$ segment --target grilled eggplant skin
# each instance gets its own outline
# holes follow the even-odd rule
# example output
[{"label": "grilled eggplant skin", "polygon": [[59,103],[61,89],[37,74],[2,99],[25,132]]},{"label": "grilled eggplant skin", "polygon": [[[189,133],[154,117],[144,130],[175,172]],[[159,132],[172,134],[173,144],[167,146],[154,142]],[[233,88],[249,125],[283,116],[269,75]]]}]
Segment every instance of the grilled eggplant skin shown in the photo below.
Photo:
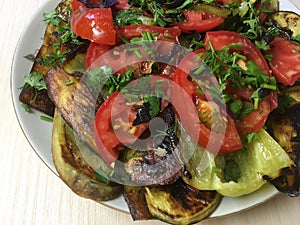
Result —
[{"label": "grilled eggplant skin", "polygon": [[128,206],[132,219],[136,221],[137,220],[148,220],[155,219],[151,214],[148,208],[145,197],[145,188],[142,186],[124,186],[123,196]]},{"label": "grilled eggplant skin", "polygon": [[[41,91],[35,99],[36,94],[36,90],[33,88],[23,88],[19,96],[19,100],[24,103],[40,111],[45,113],[50,116],[53,116],[55,107],[51,100],[49,98],[46,90]],[[53,43],[57,42],[57,38],[51,33],[55,32],[56,28],[53,24],[49,23],[46,28],[44,33],[42,46],[40,48],[36,57],[36,58],[43,58],[49,55],[54,52],[54,48]],[[34,72],[42,74],[46,74],[50,68],[49,66],[42,65],[35,60],[30,72]],[[56,10],[61,11],[67,8],[68,6],[67,0],[63,0],[65,1],[60,2],[56,8]]]},{"label": "grilled eggplant skin", "polygon": [[291,32],[292,34],[291,36],[294,38],[300,34],[300,16],[294,12],[288,11],[280,11],[273,13],[270,17],[274,24],[274,25],[283,30]]},{"label": "grilled eggplant skin", "polygon": [[300,123],[299,125],[300,117],[300,86],[297,82],[296,85],[292,87],[287,88],[281,92],[282,95],[290,96],[294,100],[284,113],[274,112],[271,114],[266,124],[269,132],[274,138],[283,148],[288,154],[295,164],[295,166],[281,170],[280,176],[276,178],[271,180],[267,177],[263,177],[274,185],[278,190],[292,197],[299,196],[300,194]]},{"label": "grilled eggplant skin", "polygon": [[[66,121],[75,131],[79,135],[81,139],[85,141],[90,147],[96,151],[97,148],[95,143],[93,134],[94,130],[94,119],[96,108],[96,104],[97,100],[93,96],[89,89],[79,78],[66,73],[62,66],[57,66],[48,72],[45,77],[45,81],[50,99],[51,99],[63,117]],[[66,83],[70,83],[71,81],[72,85],[66,85]]]},{"label": "grilled eggplant skin", "polygon": [[209,216],[213,212],[214,212],[219,205],[222,199],[221,195],[214,191],[204,191],[194,190],[190,187],[181,179],[170,185],[161,186],[145,187],[145,196],[148,208],[152,216],[168,223],[173,224],[185,225],[189,224],[193,224],[202,220]]},{"label": "grilled eggplant skin", "polygon": [[[48,23],[45,30],[43,38],[43,42],[34,61],[33,65],[30,72],[31,73],[35,72],[41,74],[46,75],[49,70],[54,66],[51,65],[44,65],[36,59],[42,59],[52,54],[56,54],[55,45],[57,42],[57,38],[54,33],[60,33],[58,26]],[[55,106],[51,100],[48,95],[47,90],[43,90],[38,92],[36,89],[30,87],[28,88],[23,88],[19,96],[19,101],[28,105],[33,108],[45,113],[50,116],[54,115]],[[55,9],[59,14],[62,21],[61,23],[67,23],[70,19],[71,12],[70,9],[70,0],[62,0]],[[82,40],[82,44],[77,46],[73,46],[70,52],[66,56],[66,61],[64,64],[68,63],[71,60],[79,53],[85,52],[88,46],[88,42]]]},{"label": "grilled eggplant skin", "polygon": [[[59,114],[55,113],[53,125],[52,142],[52,150],[53,160],[57,171],[60,177],[67,185],[74,192],[78,195],[85,198],[91,199],[97,202],[100,202],[113,199],[119,196],[122,191],[122,185],[116,184],[111,182],[109,183],[103,183],[96,178],[96,173],[91,164],[86,161],[94,162],[93,167],[104,162],[83,143],[79,143],[75,136],[73,131]],[[80,144],[80,149],[77,147]],[[87,157],[89,160],[85,161]]]}]

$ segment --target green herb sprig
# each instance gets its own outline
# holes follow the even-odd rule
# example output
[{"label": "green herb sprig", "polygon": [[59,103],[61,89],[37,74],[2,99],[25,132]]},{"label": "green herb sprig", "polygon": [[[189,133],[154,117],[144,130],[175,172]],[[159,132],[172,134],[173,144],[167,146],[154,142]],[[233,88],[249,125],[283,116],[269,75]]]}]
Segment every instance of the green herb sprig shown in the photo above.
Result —
[{"label": "green herb sprig", "polygon": [[[277,86],[275,78],[267,76],[254,62],[249,60],[243,55],[239,53],[230,51],[231,47],[239,48],[239,46],[227,46],[220,50],[215,50],[212,44],[210,42],[210,49],[206,51],[205,56],[203,60],[209,69],[211,73],[215,75],[217,79],[220,86],[217,91],[208,86],[213,94],[214,92],[217,98],[222,96],[225,101],[229,106],[232,112],[238,117],[244,116],[257,109],[260,101],[264,99],[265,96],[261,94],[262,90],[277,91]],[[237,99],[233,96],[225,92],[229,82],[232,87],[239,88],[246,87],[250,90],[255,90],[251,97],[253,101],[252,104]],[[242,61],[244,64],[245,68],[241,67],[237,62]],[[204,71],[202,67],[200,71]],[[201,79],[201,73],[199,78]],[[197,71],[197,69],[193,71]]]}]

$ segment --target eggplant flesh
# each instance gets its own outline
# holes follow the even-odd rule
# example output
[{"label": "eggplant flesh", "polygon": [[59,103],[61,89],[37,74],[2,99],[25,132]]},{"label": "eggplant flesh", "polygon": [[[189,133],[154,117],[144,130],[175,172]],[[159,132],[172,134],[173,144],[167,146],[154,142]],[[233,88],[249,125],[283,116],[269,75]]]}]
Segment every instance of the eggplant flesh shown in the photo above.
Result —
[{"label": "eggplant flesh", "polygon": [[123,194],[131,215],[134,220],[151,220],[158,219],[171,224],[193,224],[202,220],[210,215],[219,205],[222,199],[221,195],[214,191],[202,191],[191,189],[182,179],[178,179],[175,183],[169,185],[157,186],[125,186]]},{"label": "eggplant flesh", "polygon": [[[94,128],[94,121],[95,113],[97,105],[97,100],[90,91],[83,81],[79,78],[66,73],[62,66],[57,66],[52,69],[47,73],[45,77],[45,81],[50,99],[52,100],[56,107],[59,111],[68,124],[72,127],[82,140],[84,140],[90,147],[96,151],[97,149],[94,139],[94,134],[93,136]],[[66,83],[73,83],[70,85],[66,85]]]},{"label": "eggplant flesh", "polygon": [[189,187],[181,178],[174,183],[170,185],[159,186],[145,187],[145,196],[148,208],[150,212],[154,217],[171,224],[193,224],[202,220],[210,215],[219,205],[222,199],[221,195],[214,191],[204,191],[194,190]]},{"label": "eggplant flesh", "polygon": [[144,186],[124,186],[123,196],[128,206],[132,219],[136,221],[137,220],[148,220],[155,219],[151,214],[148,208],[145,197],[145,190]]},{"label": "eggplant flesh", "polygon": [[67,185],[74,192],[78,195],[85,198],[91,199],[97,202],[100,202],[113,199],[119,196],[122,191],[122,186],[111,182],[107,183],[100,181],[97,177],[95,169],[92,167],[102,167],[104,163],[102,159],[91,150],[83,143],[79,142],[73,131],[59,114],[55,113],[53,125],[52,144],[52,154],[54,163],[57,171],[60,177]]},{"label": "eggplant flesh", "polygon": [[290,87],[285,89],[281,94],[284,94],[294,99],[290,106],[286,109],[284,113],[280,113],[275,110],[270,116],[267,122],[267,128],[269,132],[288,154],[293,161],[295,165],[289,168],[285,168],[280,171],[280,176],[274,179],[270,179],[267,177],[263,177],[271,183],[280,191],[292,197],[300,195],[300,122],[300,87],[297,82],[296,86]]},{"label": "eggplant flesh", "polygon": [[292,38],[296,38],[300,33],[300,17],[297,13],[289,11],[280,11],[273,13],[270,17],[273,22],[275,26],[285,31],[288,31],[292,33]]},{"label": "eggplant flesh", "polygon": [[[48,23],[45,30],[43,37],[43,41],[36,56],[35,57],[33,65],[30,71],[30,74],[34,72],[40,74],[46,75],[48,71],[52,68],[52,65],[45,65],[40,63],[38,59],[42,59],[52,54],[56,54],[55,43],[57,43],[57,38],[55,34],[60,32],[58,26]],[[55,104],[51,100],[48,95],[46,90],[38,91],[34,88],[28,87],[23,88],[19,96],[19,101],[48,115],[53,117],[55,108]],[[65,23],[70,20],[70,0],[62,0],[55,9],[59,14],[60,18],[63,19],[61,23]],[[84,44],[75,46],[71,46],[71,51],[66,56],[66,64],[72,59],[79,53],[85,52],[88,46],[86,41],[82,40]]]}]

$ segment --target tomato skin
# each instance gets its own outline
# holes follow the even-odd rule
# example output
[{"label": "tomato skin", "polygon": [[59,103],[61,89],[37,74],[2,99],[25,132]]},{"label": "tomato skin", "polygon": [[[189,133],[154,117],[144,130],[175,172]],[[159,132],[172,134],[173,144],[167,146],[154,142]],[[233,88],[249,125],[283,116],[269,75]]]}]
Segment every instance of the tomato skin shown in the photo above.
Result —
[{"label": "tomato skin", "polygon": [[270,114],[271,110],[271,100],[270,96],[267,96],[264,100],[260,102],[257,109],[246,116],[236,121],[236,124],[237,128],[242,135],[247,134],[252,132],[256,132],[258,131],[264,126],[269,114]]},{"label": "tomato skin", "polygon": [[87,51],[85,66],[86,66],[86,69],[90,68],[91,65],[102,55],[106,52],[112,49],[112,46],[110,45],[100,44],[92,42],[91,42]]},{"label": "tomato skin", "polygon": [[[231,44],[238,44],[242,46],[242,48],[232,48],[233,51],[239,52],[247,57],[248,60],[252,60],[261,70],[269,76],[272,75],[267,62],[262,54],[250,40],[237,33],[229,31],[213,31],[206,33],[205,42],[206,48],[209,49],[209,40],[215,49],[216,50],[221,50],[222,48]],[[257,109],[244,117],[236,120],[236,125],[238,130],[240,134],[245,134],[258,131],[264,124],[269,114],[273,109],[277,107],[277,92],[273,91],[259,103],[258,109]],[[245,91],[246,86],[239,91],[233,91],[233,88],[229,88],[227,91],[234,93],[246,100],[249,100],[254,90],[252,91]],[[248,98],[245,94],[249,95]]]},{"label": "tomato skin", "polygon": [[158,26],[144,25],[129,25],[127,26],[123,26],[116,28],[117,32],[118,35],[127,38],[125,39],[130,39],[134,37],[139,37],[140,35],[141,37],[144,32],[157,33],[157,36],[158,40],[167,41],[171,42],[180,43],[179,42],[178,38],[181,33],[181,29],[170,27],[172,28],[163,28]]},{"label": "tomato skin", "polygon": [[211,32],[207,32],[204,40],[205,44],[205,48],[208,49],[210,48],[209,44],[209,40],[212,44],[215,50],[221,50],[222,48],[231,44],[237,44],[242,46],[242,48],[232,48],[232,50],[236,52],[240,52],[245,55],[247,59],[251,60],[256,64],[257,64],[260,69],[269,76],[271,76],[271,72],[267,62],[262,54],[250,40],[235,32],[229,31],[209,31]]},{"label": "tomato skin", "polygon": [[111,95],[101,106],[97,112],[96,115],[94,126],[94,136],[95,140],[99,153],[102,157],[109,165],[117,159],[120,153],[116,150],[117,146],[121,144],[114,132],[110,122],[111,122],[111,112],[106,108],[111,108],[113,103],[114,102],[109,99],[113,99],[117,92],[116,93]]},{"label": "tomato skin", "polygon": [[[148,125],[147,123],[140,124],[134,127],[133,132],[129,132],[133,121],[135,119],[136,113],[132,108],[124,104],[124,96],[118,92],[114,92],[114,93],[110,95],[100,107],[96,114],[94,125],[94,136],[95,140],[99,153],[108,165],[109,165],[117,159],[120,153],[124,148],[124,144],[129,144],[134,143],[143,132],[147,129]],[[118,137],[116,134],[116,129],[117,131]]]},{"label": "tomato skin", "polygon": [[270,44],[271,49],[266,53],[273,56],[272,60],[269,63],[273,73],[278,82],[282,83],[286,86],[293,85],[300,76],[300,52],[295,48],[300,45],[292,41],[285,39],[281,37],[276,37]]},{"label": "tomato skin", "polygon": [[[234,151],[242,148],[242,143],[234,123],[233,119],[227,114],[225,115],[227,120],[225,134],[219,134],[211,130],[203,124],[199,116],[192,112],[197,111],[195,103],[195,95],[204,101],[207,101],[205,96],[197,93],[195,85],[188,79],[187,71],[189,71],[194,67],[193,63],[189,64],[189,62],[195,62],[196,58],[199,53],[203,53],[206,51],[202,49],[190,54],[189,54],[183,58],[175,72],[173,79],[174,82],[178,84],[187,96],[181,94],[177,91],[172,91],[172,102],[174,105],[178,105],[182,107],[182,113],[178,113],[177,109],[175,109],[181,122],[191,137],[193,141],[197,141],[200,146],[206,148],[208,144],[214,146],[218,146],[220,145],[220,149],[210,148],[206,150],[219,154],[222,154]],[[192,105],[186,103],[188,102],[192,102]],[[220,143],[220,139],[222,142]]]},{"label": "tomato skin", "polygon": [[184,11],[183,13],[186,19],[186,21],[175,24],[177,26],[182,30],[180,31],[187,33],[191,31],[202,32],[204,32],[212,29],[215,28],[220,25],[224,22],[224,18],[216,15],[212,13],[209,13],[205,11],[201,10],[191,10],[189,11]]},{"label": "tomato skin", "polygon": [[73,0],[72,5],[75,9],[73,15],[71,19],[71,28],[74,33],[79,36],[83,38],[101,44],[115,45],[116,35],[111,8],[87,8],[82,4],[80,4]]},{"label": "tomato skin", "polygon": [[72,0],[71,2],[71,6],[73,10],[73,13],[76,13],[82,10],[85,10],[86,8],[83,3],[82,3],[77,0]]}]

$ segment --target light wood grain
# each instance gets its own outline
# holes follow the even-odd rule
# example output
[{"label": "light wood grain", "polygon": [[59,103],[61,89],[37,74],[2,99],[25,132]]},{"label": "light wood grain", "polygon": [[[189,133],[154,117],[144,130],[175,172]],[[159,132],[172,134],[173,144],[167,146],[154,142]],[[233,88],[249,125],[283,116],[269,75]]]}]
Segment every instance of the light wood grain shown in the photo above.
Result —
[{"label": "light wood grain", "polygon": [[[39,0],[17,1],[1,1],[0,26],[0,67],[1,71],[0,76],[0,121],[0,139],[1,143],[0,158],[0,225],[55,225],[59,224],[64,225],[135,225],[152,225],[165,224],[161,222],[133,222],[130,215],[113,210],[89,200],[83,199],[74,194],[64,185],[62,181],[47,168],[31,148],[23,134],[16,119],[11,99],[10,86],[10,73],[13,54],[20,35],[26,23],[32,15],[45,0]],[[287,224],[292,225],[296,225],[300,224],[300,198],[291,199],[281,194],[271,200],[259,206],[241,213],[202,222],[201,225],[251,225],[255,224],[262,225],[282,225]],[[300,0],[293,0],[300,7]]]}]

